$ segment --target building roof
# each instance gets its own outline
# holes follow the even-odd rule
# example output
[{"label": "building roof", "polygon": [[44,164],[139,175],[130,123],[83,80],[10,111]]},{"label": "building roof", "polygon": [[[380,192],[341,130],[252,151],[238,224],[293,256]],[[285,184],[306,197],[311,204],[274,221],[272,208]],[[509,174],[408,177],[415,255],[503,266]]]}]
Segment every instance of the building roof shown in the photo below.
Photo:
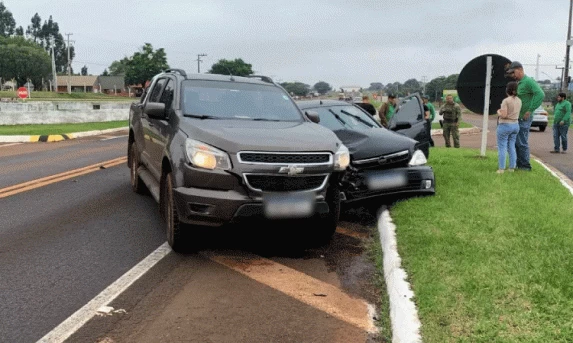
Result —
[{"label": "building roof", "polygon": [[[92,86],[96,83],[97,77],[98,76],[83,76],[73,75],[71,76],[70,77],[70,82],[71,86]],[[57,83],[58,87],[65,86],[67,86],[68,76],[59,76],[58,74],[57,79]]]},{"label": "building roof", "polygon": [[103,89],[121,89],[125,88],[125,77],[123,76],[103,76],[99,75],[95,83]]}]

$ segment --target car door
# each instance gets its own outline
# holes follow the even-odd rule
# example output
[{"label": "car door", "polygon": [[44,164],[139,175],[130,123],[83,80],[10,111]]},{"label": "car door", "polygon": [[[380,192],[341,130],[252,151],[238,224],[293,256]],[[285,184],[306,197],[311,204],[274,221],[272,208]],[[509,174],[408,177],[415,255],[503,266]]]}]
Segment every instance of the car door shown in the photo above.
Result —
[{"label": "car door", "polygon": [[430,138],[430,128],[428,122],[424,118],[423,101],[417,93],[404,98],[398,105],[398,109],[388,123],[390,130],[400,133],[417,141],[416,148],[422,150],[426,156],[429,156]]},{"label": "car door", "polygon": [[171,133],[169,120],[174,114],[173,103],[175,87],[175,80],[168,78],[157,101],[158,102],[165,104],[165,118],[161,119],[152,118],[151,121],[153,125],[151,129],[154,134],[154,138],[152,143],[152,158],[154,162],[154,167],[161,176],[161,170],[162,162],[166,145],[170,138]]},{"label": "car door", "polygon": [[[142,161],[153,174],[159,179],[160,173],[161,157],[158,157],[158,153],[157,150],[160,145],[159,141],[161,140],[157,126],[157,119],[152,118],[147,115],[144,108],[142,115],[142,124],[144,135],[145,147],[142,153]],[[150,90],[150,94],[146,103],[153,102],[159,102],[163,89],[167,81],[167,78],[160,78],[155,83]]]}]

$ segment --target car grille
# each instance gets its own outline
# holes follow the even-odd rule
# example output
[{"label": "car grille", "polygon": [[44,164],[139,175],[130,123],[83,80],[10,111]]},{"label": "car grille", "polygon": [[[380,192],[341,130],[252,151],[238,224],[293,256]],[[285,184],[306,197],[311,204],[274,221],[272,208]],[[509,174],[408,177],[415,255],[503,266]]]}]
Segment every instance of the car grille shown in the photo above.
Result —
[{"label": "car grille", "polygon": [[293,153],[259,153],[243,152],[238,154],[240,162],[245,163],[272,164],[327,164],[331,162],[331,154],[327,153],[313,153],[309,154]]},{"label": "car grille", "polygon": [[379,169],[387,169],[407,166],[410,159],[410,154],[406,149],[405,151],[389,154],[384,155],[373,158],[365,159],[361,160],[353,161],[354,166],[360,169],[370,169],[374,168]]},{"label": "car grille", "polygon": [[295,176],[282,176],[274,175],[252,174],[245,174],[245,178],[248,185],[252,190],[268,192],[280,192],[313,190],[317,190],[323,187],[328,176],[323,174],[319,175]]}]

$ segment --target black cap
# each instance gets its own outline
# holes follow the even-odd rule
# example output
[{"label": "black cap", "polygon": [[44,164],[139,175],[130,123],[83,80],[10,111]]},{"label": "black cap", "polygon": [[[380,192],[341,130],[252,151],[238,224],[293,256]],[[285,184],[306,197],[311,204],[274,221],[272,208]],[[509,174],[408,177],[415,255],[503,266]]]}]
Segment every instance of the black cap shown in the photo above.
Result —
[{"label": "black cap", "polygon": [[429,99],[428,95],[424,94],[423,96],[422,94],[422,99]]},{"label": "black cap", "polygon": [[388,98],[396,98],[395,94],[390,93],[389,95],[388,93]]},{"label": "black cap", "polygon": [[517,61],[513,61],[509,66],[507,70],[508,73],[510,73],[514,71],[514,69],[518,69],[519,68],[523,69],[523,67],[521,63]]}]

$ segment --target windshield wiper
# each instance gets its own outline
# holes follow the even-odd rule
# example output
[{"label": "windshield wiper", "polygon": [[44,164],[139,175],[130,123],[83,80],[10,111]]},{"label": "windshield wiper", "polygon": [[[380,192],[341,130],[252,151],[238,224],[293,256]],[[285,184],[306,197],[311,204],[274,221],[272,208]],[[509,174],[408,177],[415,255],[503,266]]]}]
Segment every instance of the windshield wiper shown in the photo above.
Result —
[{"label": "windshield wiper", "polygon": [[331,109],[328,109],[328,111],[332,113],[339,122],[343,124],[343,126],[349,126],[342,118]]},{"label": "windshield wiper", "polygon": [[357,115],[352,114],[348,112],[345,110],[341,110],[341,112],[354,118],[358,120],[366,125],[370,127],[377,127],[363,119]]},{"label": "windshield wiper", "polygon": [[209,115],[203,115],[189,114],[185,114],[182,116],[186,117],[202,119],[221,119],[221,118]]},{"label": "windshield wiper", "polygon": [[251,120],[256,121],[273,121],[275,122],[280,121],[282,120],[276,119],[260,118],[254,118]]}]

